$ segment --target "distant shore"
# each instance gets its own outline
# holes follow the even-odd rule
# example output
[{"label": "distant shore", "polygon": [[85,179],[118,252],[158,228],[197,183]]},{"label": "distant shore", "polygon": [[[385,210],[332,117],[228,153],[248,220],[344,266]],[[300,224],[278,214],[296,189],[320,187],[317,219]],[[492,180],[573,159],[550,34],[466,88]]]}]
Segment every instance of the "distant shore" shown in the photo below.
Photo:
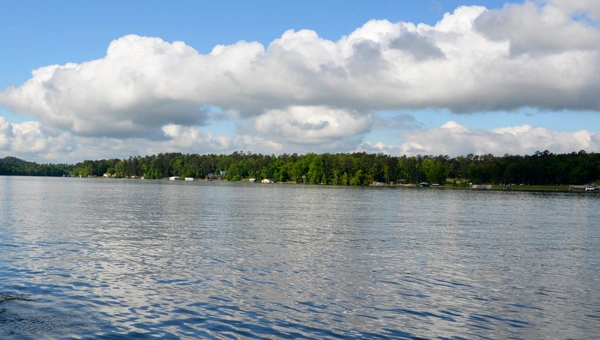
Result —
[{"label": "distant shore", "polygon": [[489,155],[443,156],[392,156],[384,154],[368,154],[363,152],[328,154],[299,154],[266,155],[243,152],[235,152],[229,155],[212,155],[171,153],[116,159],[88,160],[73,165],[61,164],[39,164],[12,157],[0,158],[0,175],[58,176],[163,179],[168,178],[187,180],[200,179],[236,181],[252,181],[264,183],[308,183],[316,185],[385,186],[399,186],[408,183],[419,187],[516,191],[546,191],[563,192],[576,191],[593,192],[586,185],[600,185],[600,153],[587,153],[582,150],[568,154],[553,154],[547,151],[524,156],[514,155],[497,156]]}]

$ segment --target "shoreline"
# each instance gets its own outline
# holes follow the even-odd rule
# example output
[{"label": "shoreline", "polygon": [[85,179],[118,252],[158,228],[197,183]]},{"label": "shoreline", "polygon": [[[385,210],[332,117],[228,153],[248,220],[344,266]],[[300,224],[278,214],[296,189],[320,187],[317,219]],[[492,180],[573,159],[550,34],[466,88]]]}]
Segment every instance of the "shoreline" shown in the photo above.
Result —
[{"label": "shoreline", "polygon": [[[186,181],[181,179],[171,180],[167,178],[158,179],[132,178],[91,177],[79,177],[67,176],[66,178],[91,179],[135,180],[165,181],[184,182],[206,182],[229,183],[250,183],[260,185],[274,184],[283,185],[329,186],[344,187],[362,187],[385,188],[416,190],[458,190],[515,192],[549,192],[598,194],[600,190],[590,191],[585,190],[586,185],[488,185],[484,188],[479,188],[471,186],[456,186],[452,185],[429,187],[422,187],[417,184],[404,185],[388,184],[381,183],[365,185],[320,184],[300,183],[291,181],[283,182],[278,182],[272,181],[269,183],[261,183],[260,181],[252,182],[247,179],[236,181],[229,181],[225,179],[195,179]],[[596,187],[595,183],[588,186]]]}]

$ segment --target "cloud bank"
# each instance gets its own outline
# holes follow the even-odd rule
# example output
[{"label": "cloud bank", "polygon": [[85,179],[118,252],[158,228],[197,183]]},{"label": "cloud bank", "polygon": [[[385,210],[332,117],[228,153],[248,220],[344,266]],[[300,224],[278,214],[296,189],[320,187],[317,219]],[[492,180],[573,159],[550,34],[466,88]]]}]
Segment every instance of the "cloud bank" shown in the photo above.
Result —
[{"label": "cloud bank", "polygon": [[573,132],[557,132],[542,128],[536,128],[529,125],[505,127],[489,130],[469,129],[451,120],[438,128],[421,131],[408,132],[405,136],[405,141],[399,148],[400,154],[415,155],[419,154],[424,155],[440,154],[447,155],[487,154],[502,155],[506,153],[513,154],[532,154],[538,151],[550,150],[555,153],[568,153],[581,150],[600,150],[600,133],[591,133],[585,130]]},{"label": "cloud bank", "polygon": [[[0,148],[34,153],[46,150],[49,144],[75,142],[113,140],[115,145],[135,140],[140,146],[137,153],[157,147],[220,151],[261,147],[260,151],[293,149],[304,150],[353,150],[368,145],[361,142],[364,136],[382,123],[377,111],[447,109],[457,114],[486,111],[510,111],[525,107],[556,111],[565,110],[600,111],[600,31],[598,24],[600,9],[597,1],[552,0],[543,3],[528,1],[521,4],[508,4],[500,10],[488,10],[483,7],[460,7],[446,14],[435,26],[373,19],[338,41],[325,40],[312,30],[288,31],[267,46],[254,42],[241,41],[231,45],[217,45],[209,54],[202,54],[183,42],[167,42],[159,38],[128,35],[111,42],[103,58],[78,64],[52,65],[34,70],[30,79],[22,85],[9,87],[0,93],[0,105],[16,114],[34,115],[39,121],[28,125],[0,122]],[[469,131],[469,138],[464,136],[464,129],[449,123],[438,129],[403,134],[404,144],[396,149],[399,153],[439,146],[433,153],[464,149],[470,138],[496,139],[497,149],[489,142],[482,150],[497,150],[502,153],[529,149],[528,142],[549,145],[540,132],[537,139],[527,139],[538,130],[532,127],[512,127],[513,133],[494,131],[482,132]],[[238,123],[235,136],[215,136],[204,132],[213,122],[209,107],[219,109],[225,118]],[[596,144],[572,136],[568,145],[578,149]],[[431,132],[440,138],[426,144],[412,140],[431,137]],[[567,137],[547,131],[548,137],[563,141]],[[26,138],[31,138],[28,151],[20,143]],[[517,129],[529,129],[527,133],[518,133]]]}]

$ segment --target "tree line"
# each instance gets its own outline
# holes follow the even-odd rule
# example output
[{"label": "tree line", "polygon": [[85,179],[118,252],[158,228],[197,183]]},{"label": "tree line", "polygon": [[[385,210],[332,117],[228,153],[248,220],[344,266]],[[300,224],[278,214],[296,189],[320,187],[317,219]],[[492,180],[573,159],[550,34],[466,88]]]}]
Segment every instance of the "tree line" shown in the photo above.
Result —
[{"label": "tree line", "polygon": [[384,154],[353,153],[323,154],[310,153],[303,155],[294,154],[266,155],[247,152],[235,152],[230,155],[165,153],[143,157],[139,156],[126,159],[87,160],[74,166],[71,175],[78,176],[102,176],[106,174],[119,178],[136,176],[151,179],[159,179],[174,176],[182,177],[209,178],[225,172],[224,179],[231,181],[238,181],[249,178],[262,179],[269,179],[280,182],[301,182],[311,184],[356,185],[369,185],[375,182],[390,183],[395,182],[416,183],[425,182],[445,185],[450,178],[452,183],[466,181],[475,184],[517,184],[540,185],[581,184],[596,181],[600,176],[600,154],[582,151],[565,154],[554,154],[547,151],[526,155],[506,155],[499,157],[491,155],[469,155],[452,158],[444,155],[436,156],[392,156]]},{"label": "tree line", "polygon": [[444,155],[436,156],[392,156],[384,154],[353,153],[323,154],[299,154],[266,155],[247,152],[234,152],[230,155],[166,153],[117,159],[87,160],[73,165],[59,164],[40,164],[23,161],[13,157],[0,158],[0,175],[71,176],[107,176],[119,178],[142,177],[148,179],[160,179],[169,177],[222,178],[231,181],[253,178],[257,180],[268,179],[280,182],[298,182],[310,184],[353,185],[369,185],[375,182],[388,183],[437,183],[441,185],[467,182],[475,184],[517,184],[540,185],[581,184],[593,182],[600,178],[600,154],[582,151],[565,154],[555,154],[544,151],[525,156],[515,155],[494,156],[490,155],[469,155],[452,158]]},{"label": "tree line", "polygon": [[63,164],[37,164],[39,163],[25,161],[18,158],[10,156],[0,159],[0,175],[32,176],[66,176],[70,174],[74,167],[73,165]]}]

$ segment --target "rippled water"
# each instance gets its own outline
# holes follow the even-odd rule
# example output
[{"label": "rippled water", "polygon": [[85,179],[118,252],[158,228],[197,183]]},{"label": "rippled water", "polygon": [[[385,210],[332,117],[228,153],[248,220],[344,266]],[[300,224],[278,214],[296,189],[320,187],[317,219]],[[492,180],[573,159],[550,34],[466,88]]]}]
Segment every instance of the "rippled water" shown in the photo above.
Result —
[{"label": "rippled water", "polygon": [[461,191],[426,189],[358,188],[318,186],[86,179],[0,177],[0,338],[319,338],[561,338],[592,339],[600,336],[600,195]]}]

